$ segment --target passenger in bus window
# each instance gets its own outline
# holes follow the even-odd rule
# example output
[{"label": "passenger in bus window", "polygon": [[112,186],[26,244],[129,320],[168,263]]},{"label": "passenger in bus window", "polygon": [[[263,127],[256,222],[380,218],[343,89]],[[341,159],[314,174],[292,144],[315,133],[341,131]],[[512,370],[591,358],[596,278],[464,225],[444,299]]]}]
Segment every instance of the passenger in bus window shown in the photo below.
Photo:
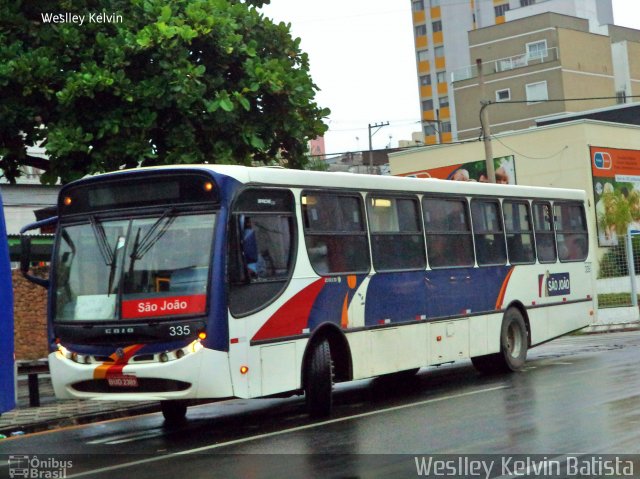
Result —
[{"label": "passenger in bus window", "polygon": [[243,245],[242,243],[244,257],[251,276],[257,276],[258,250],[257,242],[255,232],[253,229],[251,220],[249,217],[245,217],[244,221],[243,240]]},{"label": "passenger in bus window", "polygon": [[569,260],[580,260],[586,258],[586,246],[584,238],[580,236],[576,235],[565,235],[566,242],[565,243],[566,251],[564,259]]}]

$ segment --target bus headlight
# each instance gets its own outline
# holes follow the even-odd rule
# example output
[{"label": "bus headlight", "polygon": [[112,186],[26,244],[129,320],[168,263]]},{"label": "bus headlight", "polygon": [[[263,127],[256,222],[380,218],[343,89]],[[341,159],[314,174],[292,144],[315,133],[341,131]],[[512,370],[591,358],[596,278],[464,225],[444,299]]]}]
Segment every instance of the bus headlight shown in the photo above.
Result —
[{"label": "bus headlight", "polygon": [[58,344],[57,347],[57,352],[62,355],[65,359],[71,359],[72,355],[70,351],[61,344]]},{"label": "bus headlight", "polygon": [[191,349],[193,353],[195,353],[199,351],[204,347],[201,342],[200,340],[195,340],[191,345]]}]

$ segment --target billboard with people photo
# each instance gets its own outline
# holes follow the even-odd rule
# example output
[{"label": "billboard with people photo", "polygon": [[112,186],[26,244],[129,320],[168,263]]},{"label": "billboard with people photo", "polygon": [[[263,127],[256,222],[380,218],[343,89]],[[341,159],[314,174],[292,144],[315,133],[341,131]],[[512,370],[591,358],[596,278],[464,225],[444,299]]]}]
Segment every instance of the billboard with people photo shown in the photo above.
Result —
[{"label": "billboard with people photo", "polygon": [[[486,170],[486,164],[485,160],[478,160],[469,162],[411,172],[401,175],[402,176],[421,178],[434,178],[458,181],[466,181],[489,182]],[[494,166],[496,178],[496,183],[503,184],[516,184],[515,167],[515,163],[513,155],[494,158]]]}]

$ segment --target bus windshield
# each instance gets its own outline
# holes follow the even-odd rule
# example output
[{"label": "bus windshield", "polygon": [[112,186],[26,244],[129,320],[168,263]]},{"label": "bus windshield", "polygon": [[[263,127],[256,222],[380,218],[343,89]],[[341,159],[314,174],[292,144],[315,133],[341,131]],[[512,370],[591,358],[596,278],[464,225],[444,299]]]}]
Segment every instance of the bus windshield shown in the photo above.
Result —
[{"label": "bus windshield", "polygon": [[178,214],[171,208],[154,217],[100,220],[92,216],[87,222],[61,226],[59,242],[55,256],[55,322],[81,321],[99,321],[139,319],[180,315],[196,315],[205,313],[215,217],[215,213]]}]

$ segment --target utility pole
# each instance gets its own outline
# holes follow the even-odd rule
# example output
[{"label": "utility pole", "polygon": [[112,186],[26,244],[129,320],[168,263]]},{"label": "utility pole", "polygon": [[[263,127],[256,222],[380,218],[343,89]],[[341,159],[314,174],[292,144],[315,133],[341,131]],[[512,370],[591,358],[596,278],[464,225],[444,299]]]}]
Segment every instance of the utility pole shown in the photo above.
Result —
[{"label": "utility pole", "polygon": [[[372,139],[373,135],[379,131],[382,127],[390,125],[388,121],[384,123],[368,124],[369,150],[369,174],[373,174],[373,158]],[[375,131],[371,132],[375,127]]]},{"label": "utility pole", "polygon": [[482,130],[485,153],[485,160],[487,173],[487,177],[490,183],[496,183],[495,172],[495,168],[493,160],[493,156],[487,107],[492,103],[486,99],[484,79],[482,68],[482,59],[476,59],[476,63],[478,72],[478,78],[480,89],[481,101],[480,118]]}]

